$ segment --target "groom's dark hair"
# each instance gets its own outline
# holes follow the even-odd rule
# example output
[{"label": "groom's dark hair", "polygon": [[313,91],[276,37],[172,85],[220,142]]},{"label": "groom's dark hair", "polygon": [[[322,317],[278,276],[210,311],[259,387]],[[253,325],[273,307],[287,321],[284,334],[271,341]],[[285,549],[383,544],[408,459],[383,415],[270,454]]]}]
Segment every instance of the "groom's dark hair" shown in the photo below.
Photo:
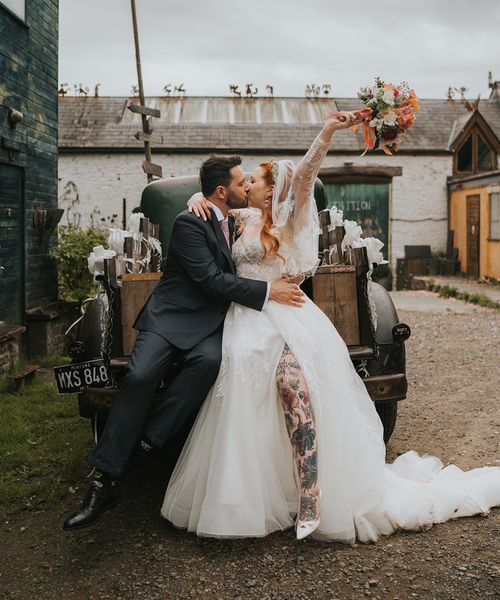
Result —
[{"label": "groom's dark hair", "polygon": [[202,163],[200,170],[199,177],[202,192],[205,197],[210,196],[215,190],[217,186],[228,187],[232,177],[230,172],[232,168],[241,164],[242,160],[240,156],[217,156],[213,155]]}]

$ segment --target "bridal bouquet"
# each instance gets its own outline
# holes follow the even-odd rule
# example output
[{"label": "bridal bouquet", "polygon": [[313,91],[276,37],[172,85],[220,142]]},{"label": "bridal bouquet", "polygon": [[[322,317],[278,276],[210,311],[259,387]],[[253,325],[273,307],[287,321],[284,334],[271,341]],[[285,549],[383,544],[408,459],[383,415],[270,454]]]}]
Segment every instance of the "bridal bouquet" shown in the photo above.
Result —
[{"label": "bridal bouquet", "polygon": [[[358,98],[365,104],[365,108],[358,112],[362,115],[366,111],[371,110],[370,118],[363,120],[362,124],[364,139],[366,147],[363,156],[370,149],[381,148],[386,154],[390,155],[398,150],[400,144],[404,138],[408,129],[412,127],[416,117],[415,113],[420,110],[420,102],[413,89],[410,89],[407,83],[403,83],[399,86],[385,83],[378,76],[375,80],[375,86],[362,88],[358,94]],[[357,130],[357,124],[353,129]]]}]

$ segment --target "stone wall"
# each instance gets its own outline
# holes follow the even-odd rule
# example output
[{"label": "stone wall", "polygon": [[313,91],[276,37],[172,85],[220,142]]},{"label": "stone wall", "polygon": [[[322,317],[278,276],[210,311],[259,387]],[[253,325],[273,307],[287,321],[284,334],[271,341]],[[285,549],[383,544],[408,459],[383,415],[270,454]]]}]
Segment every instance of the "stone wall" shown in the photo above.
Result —
[{"label": "stone wall", "polygon": [[[395,267],[396,258],[404,256],[404,245],[431,245],[433,252],[446,250],[447,228],[447,200],[446,177],[452,173],[452,156],[398,155],[392,157],[376,154],[360,157],[330,154],[324,159],[323,168],[343,166],[344,162],[352,162],[356,167],[364,165],[402,167],[403,175],[393,178],[391,216],[391,261]],[[59,158],[59,190],[60,206],[67,210],[63,219],[73,220],[75,214],[81,215],[81,225],[89,225],[93,214],[95,223],[109,224],[113,218],[117,226],[121,227],[123,197],[126,201],[128,215],[132,208],[139,205],[141,194],[147,182],[141,168],[142,154],[120,154],[62,153]],[[165,177],[195,174],[206,155],[198,154],[159,154],[154,156],[154,162],[161,164]],[[243,155],[243,167],[247,170],[266,159],[266,155]],[[282,155],[274,158],[290,158],[297,162],[301,157]]]}]

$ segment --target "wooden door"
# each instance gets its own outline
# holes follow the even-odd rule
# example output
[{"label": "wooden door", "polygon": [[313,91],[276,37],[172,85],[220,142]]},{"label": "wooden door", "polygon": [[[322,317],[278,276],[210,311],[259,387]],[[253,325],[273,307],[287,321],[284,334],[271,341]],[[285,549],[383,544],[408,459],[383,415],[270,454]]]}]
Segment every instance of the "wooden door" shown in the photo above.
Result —
[{"label": "wooden door", "polygon": [[23,200],[23,172],[22,168],[0,162],[0,320],[10,324],[19,324],[23,322],[24,302],[24,283],[23,212],[22,208]]},{"label": "wooden door", "polygon": [[467,237],[467,274],[476,278],[480,276],[480,195],[472,195],[466,197]]}]

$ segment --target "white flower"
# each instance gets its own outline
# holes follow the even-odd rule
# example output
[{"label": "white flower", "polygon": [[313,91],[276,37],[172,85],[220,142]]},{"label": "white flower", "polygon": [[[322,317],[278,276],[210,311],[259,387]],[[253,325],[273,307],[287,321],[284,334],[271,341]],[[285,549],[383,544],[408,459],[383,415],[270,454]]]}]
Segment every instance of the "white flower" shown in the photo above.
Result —
[{"label": "white flower", "polygon": [[390,89],[386,89],[388,90],[385,90],[382,96],[382,100],[388,105],[393,106],[394,104],[394,91]]},{"label": "white flower", "polygon": [[139,233],[140,222],[141,218],[145,218],[143,213],[132,213],[129,218],[129,228],[128,226],[129,231],[133,234],[135,233]]},{"label": "white flower", "polygon": [[98,246],[93,248],[93,250],[88,257],[88,269],[95,279],[96,275],[104,273],[104,259],[108,259],[116,256],[116,252],[113,250],[106,249],[102,246]]},{"label": "white flower", "polygon": [[373,128],[376,128],[380,127],[383,123],[384,122],[383,119],[375,118],[370,121],[369,126]]},{"label": "white flower", "polygon": [[361,238],[353,241],[352,247],[366,247],[368,259],[370,266],[374,264],[380,264],[383,260],[383,255],[380,251],[384,244],[381,240],[371,237],[367,237],[365,238]]},{"label": "white flower", "polygon": [[353,247],[353,243],[361,237],[362,232],[362,228],[358,225],[356,221],[345,220],[343,224],[345,231],[345,235],[342,241],[342,252],[345,252],[347,246]]},{"label": "white flower", "polygon": [[110,249],[115,251],[117,255],[124,255],[124,241],[126,237],[130,237],[131,233],[126,230],[111,228],[109,231],[108,241],[108,245]]},{"label": "white flower", "polygon": [[334,205],[330,209],[330,225],[329,230],[333,230],[335,227],[340,226],[343,224],[343,212],[342,210],[338,210]]},{"label": "white flower", "polygon": [[383,117],[383,122],[385,125],[392,126],[396,125],[397,117],[395,113],[391,111]]}]

